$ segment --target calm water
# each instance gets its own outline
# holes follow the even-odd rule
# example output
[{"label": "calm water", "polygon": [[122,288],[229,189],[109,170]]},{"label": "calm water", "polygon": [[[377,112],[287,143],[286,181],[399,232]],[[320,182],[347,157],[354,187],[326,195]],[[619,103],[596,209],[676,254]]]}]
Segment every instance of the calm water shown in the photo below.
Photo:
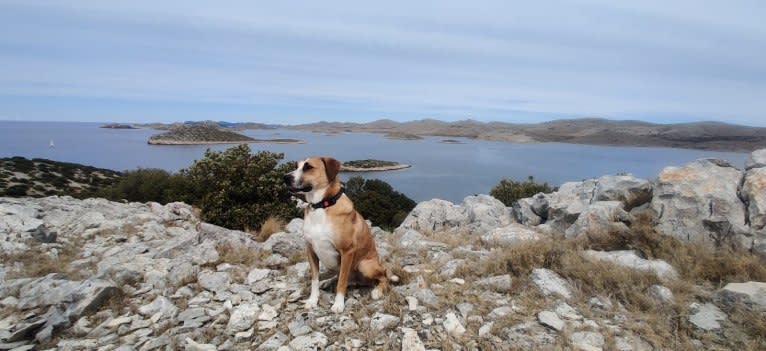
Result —
[{"label": "calm water", "polygon": [[[704,157],[718,157],[726,159],[741,169],[747,153],[718,152],[663,148],[594,146],[553,143],[512,143],[462,139],[465,144],[442,144],[439,137],[429,137],[415,141],[388,140],[379,134],[355,133],[331,135],[287,130],[250,130],[243,133],[256,138],[293,138],[305,140],[306,144],[251,144],[252,150],[267,150],[285,153],[286,160],[296,160],[312,155],[330,155],[342,161],[369,158],[397,161],[411,164],[412,168],[396,171],[359,174],[366,177],[379,178],[388,182],[396,189],[419,201],[436,197],[458,202],[468,195],[487,192],[502,178],[523,179],[532,174],[538,181],[546,181],[554,185],[602,175],[628,172],[643,178],[654,178],[664,166],[679,165]],[[147,138],[159,131],[146,129],[128,130],[101,129],[97,123],[20,122],[0,122],[0,157],[16,156],[35,157],[78,163],[117,170],[144,168],[161,168],[172,171],[188,166],[195,159],[201,158],[208,147],[217,150],[224,150],[231,145],[160,146],[146,144]],[[54,148],[48,147],[51,140],[56,144]]]}]

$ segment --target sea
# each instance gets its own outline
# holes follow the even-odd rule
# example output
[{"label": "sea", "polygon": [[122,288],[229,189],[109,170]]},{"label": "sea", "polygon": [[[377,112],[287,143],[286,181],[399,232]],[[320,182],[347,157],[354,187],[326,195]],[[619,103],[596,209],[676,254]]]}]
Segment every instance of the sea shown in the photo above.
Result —
[{"label": "sea", "polygon": [[[241,133],[256,138],[291,138],[303,140],[304,144],[273,144],[255,143],[250,145],[253,151],[264,150],[283,153],[285,160],[299,160],[313,155],[330,156],[342,161],[362,159],[379,159],[411,164],[411,168],[385,172],[343,173],[340,177],[344,180],[352,176],[383,179],[399,191],[418,201],[438,198],[458,203],[466,196],[488,192],[502,179],[524,180],[531,175],[537,181],[556,186],[569,181],[577,181],[603,175],[629,173],[642,178],[653,179],[666,166],[679,166],[697,159],[713,157],[727,160],[739,168],[743,168],[747,153],[710,151],[672,148],[607,146],[554,143],[521,143],[489,141],[450,137],[463,143],[458,144],[442,143],[443,137],[425,137],[420,140],[391,140],[378,133],[341,133],[333,134],[283,129],[247,130]],[[121,171],[142,168],[159,168],[174,172],[191,165],[195,159],[201,159],[207,149],[224,150],[233,145],[148,145],[147,138],[162,131],[150,129],[111,129],[99,128],[101,123],[0,121],[0,157],[19,156],[77,163]]]}]

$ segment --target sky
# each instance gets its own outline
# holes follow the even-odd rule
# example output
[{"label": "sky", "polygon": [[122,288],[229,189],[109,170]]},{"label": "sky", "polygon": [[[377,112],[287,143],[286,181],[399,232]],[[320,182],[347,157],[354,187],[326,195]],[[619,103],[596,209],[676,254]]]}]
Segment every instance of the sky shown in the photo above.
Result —
[{"label": "sky", "polygon": [[383,1],[379,2],[293,1],[198,1],[194,0],[68,1],[0,0],[0,120],[90,121],[107,122],[165,122],[203,119],[289,124],[323,121],[365,122],[384,118],[403,121],[425,118],[529,123],[564,118],[596,117],[670,123],[710,120],[766,127],[766,1],[647,0],[639,1],[590,0],[566,1]]}]

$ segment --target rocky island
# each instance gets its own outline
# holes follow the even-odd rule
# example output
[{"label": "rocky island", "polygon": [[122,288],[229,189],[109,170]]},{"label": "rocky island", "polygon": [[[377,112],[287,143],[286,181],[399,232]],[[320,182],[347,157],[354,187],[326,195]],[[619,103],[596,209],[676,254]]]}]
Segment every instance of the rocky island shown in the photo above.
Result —
[{"label": "rocky island", "polygon": [[389,132],[384,135],[385,139],[398,140],[417,140],[424,139],[420,136],[415,134],[400,132]]},{"label": "rocky island", "polygon": [[766,254],[766,190],[766,149],[753,153],[743,171],[717,159],[702,159],[682,166],[665,168],[653,181],[625,175],[611,175],[563,184],[557,191],[522,199],[510,208],[489,195],[467,196],[461,204],[435,199],[419,203],[392,233],[371,225],[379,254],[402,280],[389,286],[382,301],[370,299],[370,288],[350,287],[344,314],[331,313],[332,280],[322,286],[319,307],[306,311],[303,301],[308,295],[309,267],[304,257],[303,219],[295,219],[261,243],[248,233],[224,228],[200,221],[192,207],[183,203],[119,203],[95,198],[80,200],[65,196],[38,198],[0,198],[0,347],[4,350],[58,349],[63,350],[364,350],[505,350],[520,349],[631,350],[723,349],[760,350],[765,349],[766,269],[760,257]]},{"label": "rocky island", "polygon": [[101,188],[111,185],[121,176],[120,172],[80,164],[48,160],[39,158],[29,159],[18,157],[0,158],[0,196],[35,196],[65,195],[84,196],[91,195]]},{"label": "rocky island", "polygon": [[161,145],[183,145],[206,144],[229,144],[252,143],[269,143],[290,144],[303,143],[303,140],[280,138],[282,139],[255,139],[226,129],[215,123],[203,123],[194,124],[176,124],[169,128],[167,132],[151,136],[148,141],[148,144]]},{"label": "rocky island", "polygon": [[140,129],[130,124],[116,123],[111,123],[100,126],[100,128],[113,129]]},{"label": "rocky island", "polygon": [[397,170],[411,167],[411,165],[390,161],[367,159],[363,160],[356,160],[344,162],[341,166],[341,172],[365,172],[386,171]]}]

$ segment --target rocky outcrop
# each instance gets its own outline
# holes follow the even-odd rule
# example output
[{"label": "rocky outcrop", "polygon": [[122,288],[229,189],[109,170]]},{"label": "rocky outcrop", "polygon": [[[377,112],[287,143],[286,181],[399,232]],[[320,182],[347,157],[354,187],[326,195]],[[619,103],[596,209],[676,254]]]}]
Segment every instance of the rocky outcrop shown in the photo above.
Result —
[{"label": "rocky outcrop", "polygon": [[656,181],[652,203],[653,209],[658,213],[657,228],[659,232],[685,240],[696,240],[714,242],[726,241],[747,232],[745,225],[745,207],[738,195],[738,188],[744,173],[725,161],[717,159],[701,159],[682,167],[667,167],[659,174]]},{"label": "rocky outcrop", "polygon": [[419,203],[410,213],[396,231],[402,231],[410,229],[428,233],[439,231],[465,231],[471,233],[480,233],[495,228],[509,225],[513,222],[510,210],[500,201],[488,195],[467,196],[461,205],[456,205],[446,200],[435,199]]}]

